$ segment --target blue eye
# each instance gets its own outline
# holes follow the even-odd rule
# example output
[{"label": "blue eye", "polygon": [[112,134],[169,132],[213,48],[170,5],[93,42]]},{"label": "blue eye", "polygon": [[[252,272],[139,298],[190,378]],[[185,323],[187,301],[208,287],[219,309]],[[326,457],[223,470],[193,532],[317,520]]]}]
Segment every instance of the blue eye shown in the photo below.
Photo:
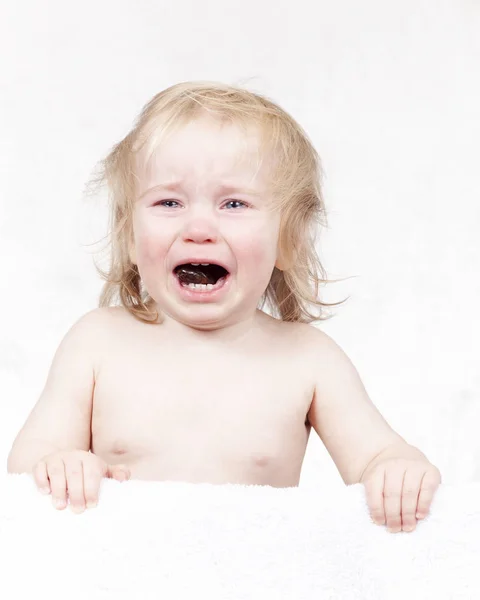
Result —
[{"label": "blue eye", "polygon": [[[246,202],[234,199],[227,201],[224,205],[225,208],[230,209],[247,208],[250,206]],[[153,206],[162,206],[168,208],[176,208],[180,206],[179,202],[175,200],[169,199],[161,200],[154,203]]]},{"label": "blue eye", "polygon": [[242,201],[233,199],[234,200],[230,200],[224,205],[227,206],[233,204],[235,204],[238,205],[232,208],[247,207],[248,207],[247,203],[246,203]]}]

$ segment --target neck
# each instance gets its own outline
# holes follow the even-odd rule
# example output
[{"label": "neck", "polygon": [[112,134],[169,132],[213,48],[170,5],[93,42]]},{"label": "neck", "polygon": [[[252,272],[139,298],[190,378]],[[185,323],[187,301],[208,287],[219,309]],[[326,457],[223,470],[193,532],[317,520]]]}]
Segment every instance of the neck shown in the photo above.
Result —
[{"label": "neck", "polygon": [[252,314],[250,314],[232,323],[216,325],[195,326],[178,321],[167,315],[162,314],[162,330],[174,333],[177,338],[190,344],[198,342],[202,344],[209,343],[216,345],[221,345],[228,344],[229,346],[246,343],[254,332],[258,330],[261,322],[265,318],[270,318],[261,311],[257,310]]}]

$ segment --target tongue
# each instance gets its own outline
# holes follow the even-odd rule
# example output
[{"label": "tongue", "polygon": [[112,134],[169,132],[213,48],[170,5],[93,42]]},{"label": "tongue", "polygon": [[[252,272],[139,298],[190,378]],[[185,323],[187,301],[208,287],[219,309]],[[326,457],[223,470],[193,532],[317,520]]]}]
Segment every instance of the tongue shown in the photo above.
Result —
[{"label": "tongue", "polygon": [[177,270],[177,276],[180,282],[186,284],[194,283],[195,284],[215,284],[217,279],[210,277],[208,273],[198,268],[196,269],[189,267],[182,267]]}]

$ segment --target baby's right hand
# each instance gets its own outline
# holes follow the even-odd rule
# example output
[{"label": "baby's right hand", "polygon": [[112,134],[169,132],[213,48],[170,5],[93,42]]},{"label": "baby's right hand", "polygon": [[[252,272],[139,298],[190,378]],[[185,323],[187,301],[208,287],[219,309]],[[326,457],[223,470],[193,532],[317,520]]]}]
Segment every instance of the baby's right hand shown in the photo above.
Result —
[{"label": "baby's right hand", "polygon": [[129,479],[130,473],[128,467],[121,465],[109,465],[93,453],[81,450],[55,452],[42,458],[33,468],[33,475],[36,485],[43,494],[51,494],[54,507],[61,510],[67,507],[67,495],[72,511],[80,513],[86,509],[96,507],[98,500],[98,494],[102,477],[111,478],[121,481]]}]

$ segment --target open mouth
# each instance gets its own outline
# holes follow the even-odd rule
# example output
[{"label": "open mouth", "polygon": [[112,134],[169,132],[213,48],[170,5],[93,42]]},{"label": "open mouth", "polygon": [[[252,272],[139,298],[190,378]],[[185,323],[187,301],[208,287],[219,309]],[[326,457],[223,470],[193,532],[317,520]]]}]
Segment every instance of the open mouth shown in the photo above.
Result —
[{"label": "open mouth", "polygon": [[181,285],[190,289],[203,292],[212,291],[223,286],[229,273],[225,268],[217,264],[211,263],[188,263],[179,265],[174,269],[174,273]]}]

